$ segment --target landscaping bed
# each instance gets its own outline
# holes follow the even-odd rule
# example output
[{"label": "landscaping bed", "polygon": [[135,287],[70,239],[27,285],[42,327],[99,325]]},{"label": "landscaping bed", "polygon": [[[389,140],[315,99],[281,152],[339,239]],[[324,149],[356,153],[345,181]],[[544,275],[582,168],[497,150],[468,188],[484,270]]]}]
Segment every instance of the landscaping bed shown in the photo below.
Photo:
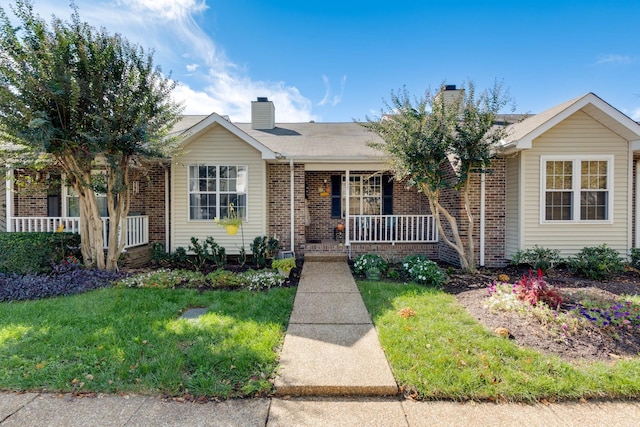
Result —
[{"label": "landscaping bed", "polygon": [[[547,354],[553,354],[569,360],[592,360],[609,361],[638,356],[640,349],[640,329],[636,327],[631,328],[610,326],[603,327],[591,322],[587,322],[569,333],[558,332],[550,325],[517,311],[491,310],[485,307],[489,294],[486,288],[502,274],[506,274],[514,281],[528,273],[526,268],[509,267],[504,269],[484,270],[477,275],[453,274],[450,281],[444,288],[446,292],[456,295],[457,299],[475,319],[491,331],[497,328],[505,328],[510,336],[517,344],[539,350]],[[616,275],[605,281],[597,281],[575,276],[568,269],[558,268],[548,274],[547,281],[559,291],[564,300],[560,310],[565,312],[574,308],[584,299],[613,302],[621,296],[640,294],[640,276],[637,271],[632,270]]]}]

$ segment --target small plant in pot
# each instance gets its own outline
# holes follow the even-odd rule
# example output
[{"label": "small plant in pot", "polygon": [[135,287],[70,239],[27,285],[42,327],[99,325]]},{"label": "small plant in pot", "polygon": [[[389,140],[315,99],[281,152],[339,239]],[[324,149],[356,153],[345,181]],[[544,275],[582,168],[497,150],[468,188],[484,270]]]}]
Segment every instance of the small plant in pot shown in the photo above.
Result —
[{"label": "small plant in pot", "polygon": [[279,273],[284,275],[284,276],[288,277],[292,269],[296,267],[295,258],[285,258],[281,259],[277,259],[272,261],[272,268],[277,269]]},{"label": "small plant in pot", "polygon": [[229,212],[228,216],[222,219],[218,217],[214,218],[214,222],[220,227],[225,227],[227,234],[231,235],[235,235],[242,223],[242,219],[238,218],[233,204],[229,204]]}]

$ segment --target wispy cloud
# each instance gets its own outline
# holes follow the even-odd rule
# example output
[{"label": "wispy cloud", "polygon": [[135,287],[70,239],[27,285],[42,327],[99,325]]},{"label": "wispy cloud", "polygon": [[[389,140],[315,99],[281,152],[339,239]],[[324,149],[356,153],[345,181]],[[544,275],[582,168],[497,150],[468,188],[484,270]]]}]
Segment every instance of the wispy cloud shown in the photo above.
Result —
[{"label": "wispy cloud", "polygon": [[607,55],[603,55],[599,57],[595,65],[610,64],[629,64],[632,62],[632,58],[626,55],[610,54]]},{"label": "wispy cloud", "polygon": [[[185,69],[189,82],[181,82],[174,94],[175,98],[185,103],[185,114],[209,114],[213,112],[228,116],[235,121],[250,121],[250,102],[258,96],[267,96],[276,104],[276,120],[280,122],[292,122],[318,120],[312,113],[312,103],[300,93],[297,88],[280,81],[268,82],[254,79],[241,68],[228,59],[224,51],[199,25],[195,19],[209,8],[205,0],[77,0],[81,19],[97,27],[105,27],[109,32],[122,34],[133,42],[155,50],[155,61],[162,65],[162,70],[182,73]],[[46,20],[53,14],[66,20],[72,11],[61,2],[51,2],[47,4],[35,4],[37,12]]]},{"label": "wispy cloud", "polygon": [[339,94],[332,95],[331,85],[329,79],[326,75],[322,75],[322,79],[325,87],[325,94],[323,98],[317,105],[322,106],[329,104],[333,106],[339,104],[342,100],[346,83],[347,76],[345,75],[341,78],[340,83],[340,90]]},{"label": "wispy cloud", "polygon": [[636,121],[640,121],[640,107],[637,108],[631,112],[631,118]]}]

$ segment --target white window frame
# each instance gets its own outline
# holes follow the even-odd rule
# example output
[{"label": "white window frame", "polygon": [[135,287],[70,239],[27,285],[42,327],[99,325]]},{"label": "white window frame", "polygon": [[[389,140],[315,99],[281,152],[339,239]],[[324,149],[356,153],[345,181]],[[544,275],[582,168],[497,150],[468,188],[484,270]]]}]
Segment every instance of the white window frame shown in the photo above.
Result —
[{"label": "white window frame", "polygon": [[[69,198],[74,196],[72,196],[69,190],[73,190],[73,188],[66,184],[66,174],[62,173],[61,176],[61,184],[62,188],[61,195],[61,213],[63,218],[76,218],[69,215]],[[101,193],[96,193],[96,197],[106,199],[108,195]],[[93,170],[91,175],[95,175],[105,172],[100,170]],[[80,196],[75,196],[76,198]],[[108,212],[106,216],[108,217]]]},{"label": "white window frame", "polygon": [[[382,177],[381,175],[361,174],[350,174],[349,179],[360,178],[360,183],[361,191],[359,197],[359,214],[350,214],[350,216],[355,215],[382,215],[383,203],[383,188]],[[374,214],[362,214],[365,196],[363,189],[365,180],[373,179],[377,177],[380,181],[379,185],[380,187],[379,204],[380,208],[378,213]],[[346,202],[347,192],[349,192],[349,197],[356,197],[348,191],[346,177],[346,175],[342,175],[341,182],[341,210],[342,218],[345,218],[346,210]],[[354,206],[350,201],[350,209]]]},{"label": "white window frame", "polygon": [[[614,155],[583,155],[579,156],[565,155],[542,155],[540,159],[540,224],[559,224],[563,225],[572,224],[613,224],[614,200]],[[581,204],[581,161],[607,161],[607,220],[584,220],[580,219]],[[573,163],[572,186],[571,190],[566,190],[572,193],[572,220],[546,220],[546,166],[548,161],[560,161]]]},{"label": "white window frame", "polygon": [[[191,168],[194,167],[198,168],[202,166],[207,167],[216,167],[216,190],[210,193],[215,194],[216,202],[216,217],[221,218],[220,211],[221,206],[220,201],[222,194],[243,194],[245,198],[245,206],[244,215],[241,219],[245,222],[248,222],[249,218],[248,212],[249,208],[248,185],[248,165],[234,164],[214,164],[196,163],[187,166],[186,192],[187,196],[187,220],[190,222],[196,222],[211,221],[214,219],[191,219],[191,194],[199,194],[199,192],[193,192],[190,190]],[[243,191],[238,189],[240,183],[236,181],[236,191],[220,191],[220,167],[234,167],[238,168],[238,173],[242,167],[244,171],[244,186]],[[239,173],[236,179],[237,181],[241,175]]]}]

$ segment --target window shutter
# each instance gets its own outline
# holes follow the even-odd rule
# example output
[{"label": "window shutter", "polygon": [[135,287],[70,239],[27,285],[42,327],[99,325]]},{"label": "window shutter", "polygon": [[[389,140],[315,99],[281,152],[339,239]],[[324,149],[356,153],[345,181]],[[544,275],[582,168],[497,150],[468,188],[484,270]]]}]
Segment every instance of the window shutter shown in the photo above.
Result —
[{"label": "window shutter", "polygon": [[331,218],[341,218],[341,195],[342,181],[340,175],[331,175]]},{"label": "window shutter", "polygon": [[394,184],[392,175],[383,175],[382,180],[382,215],[393,215],[393,184]]}]

